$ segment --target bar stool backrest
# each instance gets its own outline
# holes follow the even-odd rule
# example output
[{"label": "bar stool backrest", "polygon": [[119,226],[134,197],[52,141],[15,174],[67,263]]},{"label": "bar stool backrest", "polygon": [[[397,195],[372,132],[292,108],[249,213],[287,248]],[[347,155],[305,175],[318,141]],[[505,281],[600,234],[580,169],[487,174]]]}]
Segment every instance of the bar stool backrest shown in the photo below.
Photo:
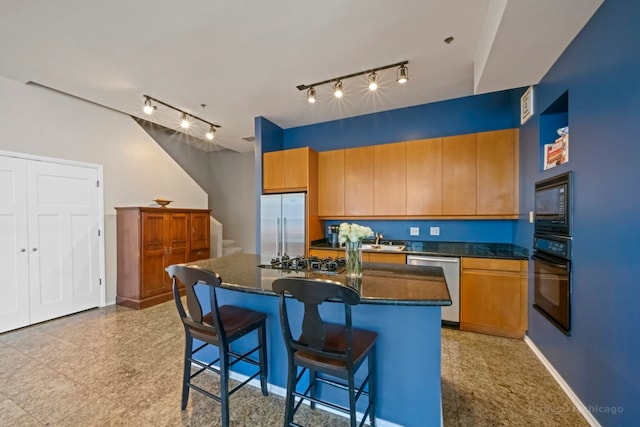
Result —
[{"label": "bar stool backrest", "polygon": [[[274,281],[272,287],[275,292],[280,295],[280,314],[283,332],[290,357],[298,350],[314,354],[321,357],[345,361],[349,366],[352,361],[352,333],[351,306],[360,303],[360,296],[355,290],[334,281],[293,277],[285,277]],[[327,325],[320,316],[319,305],[328,300],[342,302],[345,310],[346,351],[337,351],[325,348]],[[304,305],[304,315],[302,325],[302,333],[299,339],[294,339],[291,332],[285,294],[289,294]]]},{"label": "bar stool backrest", "polygon": [[[186,327],[189,327],[196,338],[198,337],[200,331],[206,333],[217,335],[223,343],[227,341],[220,317],[215,288],[220,286],[221,280],[218,274],[200,268],[196,266],[172,265],[167,270],[169,274],[174,279],[173,288],[174,298],[181,318]],[[204,317],[201,303],[195,291],[196,284],[202,284],[210,287],[209,291],[211,310],[212,325],[202,321]],[[183,306],[176,279],[182,283],[185,288],[188,314]]]}]

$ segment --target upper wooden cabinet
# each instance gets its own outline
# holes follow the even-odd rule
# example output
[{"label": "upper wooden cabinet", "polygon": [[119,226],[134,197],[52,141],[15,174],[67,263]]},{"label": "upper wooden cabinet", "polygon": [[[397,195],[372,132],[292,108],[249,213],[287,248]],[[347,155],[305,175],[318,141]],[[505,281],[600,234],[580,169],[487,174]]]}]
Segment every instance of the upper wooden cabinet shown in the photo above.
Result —
[{"label": "upper wooden cabinet", "polygon": [[318,152],[318,216],[343,216],[345,207],[344,203],[345,163],[345,149]]},{"label": "upper wooden cabinet", "polygon": [[509,129],[496,131],[477,133],[477,194],[476,215],[502,215],[517,214],[519,210],[518,185],[519,185],[518,174],[519,151],[517,142],[518,129]]},{"label": "upper wooden cabinet", "polygon": [[402,142],[400,143],[386,144],[373,146],[373,215],[378,216],[389,216],[406,215],[407,183],[406,166],[407,162],[406,143]]},{"label": "upper wooden cabinet", "polygon": [[308,147],[263,153],[263,192],[268,193],[303,191],[308,189],[310,153],[312,150]]},{"label": "upper wooden cabinet", "polygon": [[503,130],[372,146],[323,152],[318,154],[318,205],[318,215],[322,218],[385,217],[402,219],[406,217],[456,219],[493,218],[517,218],[519,209],[518,129]]},{"label": "upper wooden cabinet", "polygon": [[443,173],[442,178],[443,190],[443,215],[453,215],[464,216],[476,214],[476,192],[477,174],[476,165],[477,161],[476,134],[468,134],[443,138]]},{"label": "upper wooden cabinet", "polygon": [[344,151],[345,170],[344,187],[344,203],[345,207],[344,212],[345,216],[373,216],[373,181],[374,177],[373,146],[346,149]]},{"label": "upper wooden cabinet", "polygon": [[406,215],[442,215],[442,138],[427,139],[406,142]]}]

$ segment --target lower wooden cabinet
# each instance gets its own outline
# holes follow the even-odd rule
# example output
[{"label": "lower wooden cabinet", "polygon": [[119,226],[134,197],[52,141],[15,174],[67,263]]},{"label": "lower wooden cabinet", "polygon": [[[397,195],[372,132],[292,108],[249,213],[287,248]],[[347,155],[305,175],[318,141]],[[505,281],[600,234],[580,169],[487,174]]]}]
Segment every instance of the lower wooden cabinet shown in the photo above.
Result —
[{"label": "lower wooden cabinet", "polygon": [[[395,263],[396,264],[406,264],[406,255],[402,253],[374,252],[363,252],[363,262]],[[309,256],[317,256],[321,258],[325,258],[329,257],[334,258],[345,258],[345,253],[344,249],[339,250],[331,249],[309,249]]]},{"label": "lower wooden cabinet", "polygon": [[346,255],[345,254],[344,250],[340,250],[326,249],[328,250],[320,249],[309,249],[309,256],[316,256],[320,258],[329,258],[327,257],[336,258],[343,257]]},{"label": "lower wooden cabinet", "polygon": [[516,260],[477,258],[461,258],[460,307],[460,329],[464,330],[514,338],[522,338],[527,331],[528,269],[527,260]]},{"label": "lower wooden cabinet", "polygon": [[117,208],[117,288],[116,303],[132,308],[139,309],[172,299],[172,282],[165,270],[169,265],[194,261],[210,257],[209,210],[134,207],[130,208]]}]

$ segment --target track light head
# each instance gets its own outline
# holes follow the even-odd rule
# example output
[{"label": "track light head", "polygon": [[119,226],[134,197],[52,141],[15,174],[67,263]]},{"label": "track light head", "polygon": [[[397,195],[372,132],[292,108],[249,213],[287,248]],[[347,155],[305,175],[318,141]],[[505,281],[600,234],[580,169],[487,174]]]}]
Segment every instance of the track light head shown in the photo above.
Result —
[{"label": "track light head", "polygon": [[377,75],[375,71],[371,73],[370,73],[368,78],[369,84],[369,90],[374,91],[378,88],[377,79]]},{"label": "track light head", "polygon": [[182,116],[181,120],[181,124],[180,124],[182,128],[186,129],[190,127],[190,122],[186,113],[183,113]]},{"label": "track light head", "polygon": [[312,104],[316,102],[316,91],[314,87],[312,87],[308,89],[307,94],[307,101]]},{"label": "track light head", "polygon": [[343,95],[343,85],[341,80],[337,80],[333,86],[334,94],[336,98],[341,98]]},{"label": "track light head", "polygon": [[397,81],[399,84],[403,84],[407,82],[408,80],[408,69],[403,65],[398,68],[397,75]]},{"label": "track light head", "polygon": [[214,126],[210,126],[210,127],[209,131],[205,135],[207,139],[211,141],[215,138],[215,134],[216,130]]},{"label": "track light head", "polygon": [[151,104],[151,100],[147,97],[144,104],[143,110],[145,114],[150,115],[154,112],[157,107],[156,107]]}]

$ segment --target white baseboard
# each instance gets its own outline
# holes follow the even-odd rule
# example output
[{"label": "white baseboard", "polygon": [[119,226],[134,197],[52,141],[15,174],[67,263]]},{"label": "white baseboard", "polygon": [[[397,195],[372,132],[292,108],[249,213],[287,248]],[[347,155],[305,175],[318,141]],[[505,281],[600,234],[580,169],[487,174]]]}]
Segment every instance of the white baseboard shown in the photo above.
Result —
[{"label": "white baseboard", "polygon": [[[268,383],[268,390],[269,392],[282,397],[286,397],[286,388],[285,388]],[[381,419],[376,416],[376,425],[380,427],[403,427],[402,425]],[[329,407],[317,403],[316,407],[333,414],[338,415],[344,418],[348,418],[347,414],[341,412]],[[249,377],[230,370],[230,378],[240,382],[244,381]],[[253,379],[246,384],[259,389],[261,388],[259,379]],[[363,414],[359,412],[357,412],[358,419],[362,418]],[[309,402],[305,400],[302,404],[309,405]],[[367,421],[365,424],[370,425]],[[197,365],[193,365],[194,367],[198,367]]]},{"label": "white baseboard", "polygon": [[601,427],[601,426],[592,414],[553,366],[546,358],[529,337],[525,335],[524,340],[541,362],[556,381],[575,406],[581,415],[583,416],[590,426],[595,427]]}]

